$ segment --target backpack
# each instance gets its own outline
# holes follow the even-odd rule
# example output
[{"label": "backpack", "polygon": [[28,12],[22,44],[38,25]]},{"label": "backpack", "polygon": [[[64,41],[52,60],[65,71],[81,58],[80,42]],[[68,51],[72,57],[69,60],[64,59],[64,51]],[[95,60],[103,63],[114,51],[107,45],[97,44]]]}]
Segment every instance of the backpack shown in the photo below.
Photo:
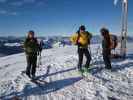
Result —
[{"label": "backpack", "polygon": [[118,45],[118,39],[116,35],[110,35],[110,43],[111,41],[110,47],[111,49],[115,49]]}]

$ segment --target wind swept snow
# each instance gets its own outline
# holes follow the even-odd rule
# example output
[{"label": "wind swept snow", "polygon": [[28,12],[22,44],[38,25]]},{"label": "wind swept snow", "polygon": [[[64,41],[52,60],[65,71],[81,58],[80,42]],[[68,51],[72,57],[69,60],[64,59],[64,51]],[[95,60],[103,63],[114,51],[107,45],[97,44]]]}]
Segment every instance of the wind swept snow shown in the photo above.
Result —
[{"label": "wind swept snow", "polygon": [[40,80],[48,82],[49,83],[42,82],[41,86],[39,86],[31,82],[25,77],[21,76],[21,71],[24,71],[26,67],[26,63],[25,56],[23,53],[15,55],[0,58],[0,99],[3,100],[13,100],[11,99],[18,100],[133,100],[133,52],[132,54],[133,49],[131,47],[132,44],[129,44],[128,58],[125,60],[113,60],[112,62],[113,70],[111,71],[105,70],[101,54],[100,53],[100,47],[98,50],[98,45],[92,45],[91,47],[92,59],[92,68],[91,72],[87,75],[87,78],[83,79],[76,69],[78,60],[76,47],[65,47],[55,48],[47,50],[44,50],[42,54],[42,65],[38,68],[37,69],[37,76]]}]

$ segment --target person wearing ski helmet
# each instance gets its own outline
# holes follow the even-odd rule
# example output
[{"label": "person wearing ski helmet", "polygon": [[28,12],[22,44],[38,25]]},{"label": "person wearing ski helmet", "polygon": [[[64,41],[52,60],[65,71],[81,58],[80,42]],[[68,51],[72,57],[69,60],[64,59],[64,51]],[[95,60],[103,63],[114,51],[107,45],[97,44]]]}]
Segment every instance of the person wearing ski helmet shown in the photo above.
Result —
[{"label": "person wearing ski helmet", "polygon": [[75,35],[70,38],[71,42],[76,45],[78,46],[78,59],[79,57],[78,66],[78,70],[82,72],[83,70],[82,68],[83,66],[82,67],[83,59],[84,54],[87,60],[86,63],[84,67],[88,70],[88,69],[90,65],[91,57],[90,51],[89,53],[88,46],[90,45],[90,41],[92,37],[92,34],[87,31],[86,32],[86,27],[83,25],[82,24],[79,28],[79,29]]},{"label": "person wearing ski helmet", "polygon": [[35,38],[34,34],[35,36],[35,32],[31,30],[31,31],[28,32],[28,35],[24,43],[24,48],[26,56],[27,63],[26,74],[28,76],[31,78],[35,78],[36,69],[37,65],[37,56],[39,52],[39,45],[37,39],[38,38]]},{"label": "person wearing ski helmet", "polygon": [[110,61],[111,57],[111,50],[110,46],[111,48],[111,43],[109,31],[107,28],[102,28],[100,31],[101,35],[103,38],[102,42],[102,46],[103,50],[102,48],[103,59],[105,64],[105,68],[107,69],[111,69],[112,68],[111,63],[111,59]]}]

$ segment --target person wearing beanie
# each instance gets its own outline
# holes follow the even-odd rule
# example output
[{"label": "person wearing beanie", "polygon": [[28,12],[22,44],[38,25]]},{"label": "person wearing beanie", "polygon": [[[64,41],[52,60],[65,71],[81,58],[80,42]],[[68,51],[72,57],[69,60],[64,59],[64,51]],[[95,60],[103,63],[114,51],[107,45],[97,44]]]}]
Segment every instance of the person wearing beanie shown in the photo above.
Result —
[{"label": "person wearing beanie", "polygon": [[34,79],[35,77],[36,70],[37,64],[37,56],[39,52],[39,45],[37,39],[38,38],[35,38],[34,34],[35,36],[34,30],[33,32],[32,30],[28,32],[28,35],[24,43],[24,48],[26,56],[27,63],[26,74],[28,77]]},{"label": "person wearing beanie", "polygon": [[91,56],[90,52],[89,52],[88,48],[90,44],[90,41],[92,37],[92,34],[90,32],[86,31],[86,27],[83,25],[82,25],[78,28],[80,29],[76,32],[77,33],[70,38],[70,39],[73,44],[77,45],[78,49],[78,59],[79,57],[78,66],[78,70],[82,72],[84,71],[83,68],[83,64],[82,66],[83,60],[83,59],[84,54],[87,60],[85,66],[84,65],[85,69],[87,69],[88,70],[90,66]]},{"label": "person wearing beanie", "polygon": [[107,69],[111,69],[112,68],[111,65],[111,60],[110,62],[111,56],[111,41],[109,33],[109,30],[106,28],[102,28],[100,31],[101,35],[103,38],[102,42],[102,46],[103,50],[102,48],[103,59],[105,64],[105,68]]}]

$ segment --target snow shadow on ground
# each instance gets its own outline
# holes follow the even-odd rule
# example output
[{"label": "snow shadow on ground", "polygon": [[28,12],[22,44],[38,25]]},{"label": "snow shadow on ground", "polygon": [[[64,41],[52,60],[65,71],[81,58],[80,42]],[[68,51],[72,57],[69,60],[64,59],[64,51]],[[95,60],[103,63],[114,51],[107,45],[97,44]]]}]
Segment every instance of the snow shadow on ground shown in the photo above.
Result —
[{"label": "snow shadow on ground", "polygon": [[44,80],[47,76],[48,77],[51,67],[52,66],[47,66],[47,70],[45,74],[43,75],[37,76],[37,79],[43,78]]},{"label": "snow shadow on ground", "polygon": [[[112,70],[111,70],[112,72],[118,72],[118,71],[124,70],[125,68],[130,68],[130,67],[133,67],[133,62],[128,62],[124,64],[118,65],[117,63],[119,63],[125,61],[126,59],[130,59],[133,60],[133,54],[128,54],[126,59],[112,59],[111,62],[112,63]],[[101,64],[104,64],[104,62],[103,61],[97,61],[93,63],[92,65],[96,65],[97,67],[93,67],[90,69],[90,72],[92,75],[94,75],[101,72],[101,71],[105,69],[104,66],[101,66]],[[100,65],[100,66],[99,66]]]},{"label": "snow shadow on ground", "polygon": [[76,70],[76,67],[64,70],[62,70],[57,72],[51,73],[49,73],[50,71],[51,66],[49,66],[48,65],[46,74],[38,76],[37,79],[43,78],[44,80],[47,76],[48,77],[59,74],[67,72],[74,70]]},{"label": "snow shadow on ground", "polygon": [[128,62],[126,63],[121,65],[117,65],[113,66],[112,70],[113,72],[117,72],[125,69],[126,68],[128,68],[133,67],[133,62]]},{"label": "snow shadow on ground", "polygon": [[91,65],[99,65],[104,64],[104,61],[96,61],[91,63],[93,64]]},{"label": "snow shadow on ground", "polygon": [[[126,69],[124,68],[128,68],[133,67],[133,62],[127,62],[127,63],[119,65],[118,64],[114,65],[112,64],[112,68],[111,70],[112,72],[116,72]],[[90,69],[92,70],[90,71],[92,75],[99,73],[106,68],[102,67],[95,67]],[[120,61],[120,59],[118,60],[112,61],[112,63],[123,62],[121,61],[125,61],[121,59]]]},{"label": "snow shadow on ground", "polygon": [[[112,69],[113,72],[117,72],[125,69],[126,68],[128,68],[133,67],[133,62],[127,62],[127,63],[119,65],[115,64],[117,65],[112,65],[113,68]],[[111,62],[116,63],[118,63],[124,61],[128,59],[129,60],[133,60],[133,54],[128,54],[126,58],[127,59],[115,59]]]},{"label": "snow shadow on ground", "polygon": [[133,54],[129,54],[128,53],[127,58],[133,60]]},{"label": "snow shadow on ground", "polygon": [[105,68],[103,67],[93,67],[95,68],[91,68],[90,71],[91,74],[94,75],[100,72]]},{"label": "snow shadow on ground", "polygon": [[115,60],[115,58],[111,60],[113,63],[121,62],[127,59],[129,60],[133,60],[133,54],[128,54],[125,59],[123,58],[116,58]]},{"label": "snow shadow on ground", "polygon": [[25,99],[29,96],[33,95],[37,96],[35,95],[45,95],[49,93],[57,91],[68,86],[70,86],[75,83],[81,80],[83,78],[81,77],[77,77],[75,78],[71,78],[60,80],[54,81],[47,84],[44,84],[43,86],[43,84],[40,86],[33,87],[32,85],[28,84],[26,84],[23,90],[24,91],[18,92],[14,93],[16,92],[14,92],[1,98],[3,100],[11,100],[12,97],[16,96],[20,98],[25,98]]}]

